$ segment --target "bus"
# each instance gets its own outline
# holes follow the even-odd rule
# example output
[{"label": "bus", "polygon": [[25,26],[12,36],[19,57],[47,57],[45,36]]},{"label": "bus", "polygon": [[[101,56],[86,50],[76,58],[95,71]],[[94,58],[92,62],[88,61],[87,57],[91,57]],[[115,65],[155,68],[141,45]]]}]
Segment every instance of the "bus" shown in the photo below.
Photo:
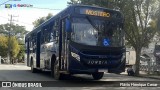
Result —
[{"label": "bus", "polygon": [[68,7],[59,13],[37,27],[25,36],[26,56],[28,57],[26,58],[27,66],[31,67],[31,71],[34,73],[38,70],[46,71],[50,71],[52,76],[56,79],[59,80],[63,78],[65,74],[71,75],[76,74],[88,74],[92,76],[94,80],[99,80],[104,76],[104,72],[112,73],[116,73],[118,74],[125,71],[126,55],[124,29],[123,31],[124,19],[123,14],[118,11],[105,8],[101,7],[84,5],[73,5]]}]

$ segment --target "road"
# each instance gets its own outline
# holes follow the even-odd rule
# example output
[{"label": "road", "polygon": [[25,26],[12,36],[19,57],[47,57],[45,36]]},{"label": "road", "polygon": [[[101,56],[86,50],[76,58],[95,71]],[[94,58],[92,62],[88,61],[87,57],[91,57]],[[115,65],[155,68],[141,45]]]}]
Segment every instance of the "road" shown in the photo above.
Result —
[{"label": "road", "polygon": [[[105,73],[104,78],[98,81],[93,80],[93,78],[89,75],[75,75],[68,77],[65,79],[61,81],[58,81],[54,79],[51,77],[49,72],[47,72],[31,73],[30,69],[31,68],[24,65],[0,65],[0,81],[53,81],[55,85],[53,85],[58,87],[52,87],[34,88],[4,88],[0,88],[0,90],[23,90],[21,89],[28,90],[52,90],[50,89],[59,90],[82,90],[80,89],[87,90],[98,90],[96,89],[105,90],[119,90],[123,89],[128,90],[152,90],[160,90],[160,87],[106,87],[106,85],[110,85],[115,86],[111,84],[115,82],[109,82],[109,83],[106,81],[160,81],[160,80],[147,78],[134,77],[125,75],[121,75]],[[63,86],[64,84],[64,88]],[[105,84],[105,88],[104,86]],[[75,81],[77,82],[74,82]]]}]

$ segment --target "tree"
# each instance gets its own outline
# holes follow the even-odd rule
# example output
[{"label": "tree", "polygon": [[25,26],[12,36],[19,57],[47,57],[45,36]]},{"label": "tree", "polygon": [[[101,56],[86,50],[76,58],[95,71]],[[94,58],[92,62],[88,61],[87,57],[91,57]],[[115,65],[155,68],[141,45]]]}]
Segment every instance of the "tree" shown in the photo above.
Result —
[{"label": "tree", "polygon": [[159,31],[158,34],[159,32],[159,36],[160,34],[160,0],[157,1],[158,6],[158,10],[156,10],[156,13],[153,17],[154,20],[156,21],[157,27]]},{"label": "tree", "polygon": [[[11,43],[10,42],[11,50],[10,52],[11,56],[11,60],[12,60],[17,57],[18,54],[20,49],[19,44],[15,36],[12,36],[10,41]],[[1,35],[0,38],[0,56],[5,57],[7,57],[8,51],[8,37],[7,37],[3,35]]]},{"label": "tree", "polygon": [[7,37],[3,36],[0,36],[0,56],[5,57],[7,57],[8,49],[8,45],[7,44],[8,42]]},{"label": "tree", "polygon": [[53,16],[50,12],[46,17],[42,17],[38,19],[33,22],[34,28],[35,28],[41,24],[49,19]]},{"label": "tree", "polygon": [[70,2],[68,2],[69,5],[76,4],[91,5],[104,7],[111,8],[112,8],[112,9],[117,7],[117,2],[118,4],[119,0],[97,0],[99,1],[95,0],[70,0]]},{"label": "tree", "polygon": [[157,8],[153,5],[155,5],[155,0],[134,0],[126,1],[124,0],[126,5],[122,6],[121,4],[121,10],[124,14],[125,18],[125,29],[124,29],[126,34],[126,38],[127,40],[135,50],[136,54],[136,67],[135,74],[138,75],[139,75],[139,73],[140,57],[142,48],[146,46],[150,43],[150,41],[153,37],[157,30],[155,23],[154,25],[155,21],[151,18],[154,14],[154,9]]},{"label": "tree", "polygon": [[12,59],[17,57],[18,54],[20,49],[19,44],[15,36],[12,36],[11,39],[11,44],[10,42],[11,48],[11,55]]},{"label": "tree", "polygon": [[[157,9],[156,4],[157,0],[80,0],[79,2],[82,4],[92,5],[96,5],[108,8],[119,10],[124,14],[125,21],[124,26],[124,30],[126,35],[126,39],[131,46],[135,49],[136,53],[136,67],[135,74],[138,75],[139,75],[140,56],[141,54],[142,47],[143,47],[147,46],[152,38],[156,32],[157,30],[157,26],[155,20],[153,19],[152,18],[155,13],[156,7]],[[71,1],[71,3],[68,4],[76,3],[72,1],[76,1],[75,0],[71,0]]]},{"label": "tree", "polygon": [[23,60],[25,52],[25,48],[24,45],[19,45],[20,49],[18,54],[17,57],[18,60],[21,61]]},{"label": "tree", "polygon": [[[24,26],[21,26],[17,24],[15,25],[15,24],[12,24],[11,25],[8,23],[7,24],[2,24],[0,25],[0,34],[3,34],[3,35],[8,36],[9,35],[9,31],[10,31],[11,35],[16,36],[18,40],[22,40],[24,37],[24,35],[28,33],[28,31],[27,32]],[[11,27],[10,27],[11,26]]]},{"label": "tree", "polygon": [[[24,49],[22,48],[20,48],[19,44],[24,44],[24,35],[28,33],[28,30],[27,32],[24,26],[21,26],[17,24],[15,25],[16,24],[11,24],[11,25],[7,23],[8,24],[1,24],[0,27],[1,42],[0,43],[1,43],[0,48],[3,48],[1,49],[0,50],[0,55],[4,56],[2,57],[7,57],[8,49],[8,38],[9,32],[10,30],[11,37],[10,44],[11,42],[10,46],[11,44],[11,50],[10,54],[11,52],[11,57],[12,59],[17,58],[24,56],[24,53],[18,54],[21,52],[19,51],[24,52]],[[2,41],[3,38],[3,43]]]}]

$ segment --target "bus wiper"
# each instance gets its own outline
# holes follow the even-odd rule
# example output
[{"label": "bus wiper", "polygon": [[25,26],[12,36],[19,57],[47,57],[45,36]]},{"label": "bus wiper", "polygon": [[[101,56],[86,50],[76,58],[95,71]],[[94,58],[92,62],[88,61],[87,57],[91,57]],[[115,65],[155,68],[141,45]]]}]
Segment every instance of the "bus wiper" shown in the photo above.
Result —
[{"label": "bus wiper", "polygon": [[99,28],[95,26],[95,25],[87,15],[86,17],[87,19],[92,26],[95,30],[100,31]]}]

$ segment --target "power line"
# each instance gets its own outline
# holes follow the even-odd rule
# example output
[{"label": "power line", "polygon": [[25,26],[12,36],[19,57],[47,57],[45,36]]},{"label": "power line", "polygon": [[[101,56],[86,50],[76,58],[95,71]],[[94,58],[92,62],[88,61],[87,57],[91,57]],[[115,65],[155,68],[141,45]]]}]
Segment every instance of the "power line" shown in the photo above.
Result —
[{"label": "power line", "polygon": [[12,0],[7,0],[9,1],[6,1],[0,4],[0,6],[10,1]]},{"label": "power line", "polygon": [[[29,25],[33,25],[25,22],[19,21],[15,21],[14,19],[14,22],[18,22]],[[8,20],[8,18],[3,16],[0,16],[1,17]]]},{"label": "power line", "polygon": [[29,25],[33,25],[25,22],[20,21],[16,21],[14,22],[18,22]]},{"label": "power line", "polygon": [[1,17],[5,19],[9,19],[7,17],[1,16],[0,17]]},{"label": "power line", "polygon": [[[8,1],[6,1],[0,4],[0,6],[7,3],[7,2],[9,2],[9,1],[16,1],[16,0],[8,0]],[[21,1],[19,0],[19,1]],[[17,1],[18,1],[18,0]]]},{"label": "power line", "polygon": [[58,9],[46,8],[34,7],[29,7],[27,8],[31,8],[42,9],[53,10],[61,10],[63,9]]}]

